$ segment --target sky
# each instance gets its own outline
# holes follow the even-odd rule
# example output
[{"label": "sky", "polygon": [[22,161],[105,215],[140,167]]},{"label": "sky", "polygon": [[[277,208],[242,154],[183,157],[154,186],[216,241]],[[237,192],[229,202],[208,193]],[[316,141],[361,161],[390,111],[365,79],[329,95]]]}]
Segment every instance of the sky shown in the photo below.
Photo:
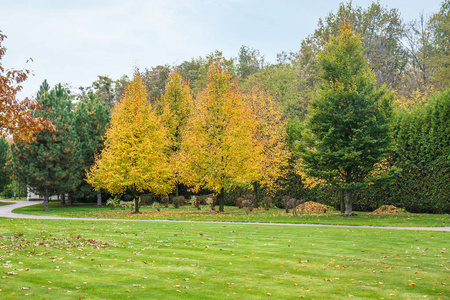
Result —
[{"label": "sky", "polygon": [[[313,33],[320,18],[324,18],[331,12],[336,12],[341,1],[333,0],[120,0],[0,0],[0,29],[8,38],[1,44],[8,49],[1,62],[4,68],[31,69],[33,73],[23,85],[19,98],[34,97],[45,78],[51,86],[61,83],[68,84],[74,91],[81,86],[87,87],[101,75],[106,75],[115,80],[124,75],[130,76],[136,66],[142,70],[159,65],[175,65],[194,58],[203,57],[217,50],[222,51],[226,58],[236,57],[242,44],[259,50],[268,62],[275,62],[277,53],[298,51],[302,40]],[[379,0],[383,7],[398,9],[404,21],[408,22],[418,18],[421,13],[428,17],[439,10],[441,0]],[[372,0],[353,0],[352,4],[366,8],[371,4]]]}]

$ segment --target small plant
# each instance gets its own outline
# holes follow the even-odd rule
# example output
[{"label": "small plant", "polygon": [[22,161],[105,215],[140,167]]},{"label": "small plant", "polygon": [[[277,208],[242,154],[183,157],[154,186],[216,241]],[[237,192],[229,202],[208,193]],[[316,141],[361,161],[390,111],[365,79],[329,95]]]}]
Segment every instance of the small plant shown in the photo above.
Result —
[{"label": "small plant", "polygon": [[169,196],[165,195],[167,196],[162,196],[161,198],[161,202],[164,203],[164,207],[167,208],[169,207]]},{"label": "small plant", "polygon": [[120,201],[121,200],[116,197],[113,198],[109,198],[106,203],[107,206],[111,206],[110,207],[111,210],[115,210],[116,207],[119,206]]},{"label": "small plant", "polygon": [[193,205],[198,209],[196,210],[201,210],[201,200],[199,196],[192,195],[194,196],[191,197],[191,201]]},{"label": "small plant", "polygon": [[159,213],[160,211],[161,204],[158,202],[153,202],[152,207],[158,211]]},{"label": "small plant", "polygon": [[119,206],[120,208],[121,206],[122,210],[126,210],[127,208],[131,208],[129,209],[133,210],[135,205],[134,201],[120,201]]},{"label": "small plant", "polygon": [[243,207],[243,203],[244,199],[242,197],[238,197],[236,200],[236,206],[240,209],[244,208]]},{"label": "small plant", "polygon": [[185,197],[183,196],[180,196],[172,198],[172,202],[173,202],[175,208],[179,208],[179,207],[184,205],[185,201]]},{"label": "small plant", "polygon": [[215,211],[215,207],[217,198],[214,194],[208,194],[210,195],[206,195],[206,204],[210,206],[211,208],[211,210]]},{"label": "small plant", "polygon": [[380,212],[381,210],[382,212],[386,210],[386,206],[384,205],[383,204],[380,208]]},{"label": "small plant", "polygon": [[268,210],[273,207],[273,198],[269,197],[270,196],[265,196],[262,201],[262,207],[266,210]]},{"label": "small plant", "polygon": [[292,198],[289,196],[284,196],[282,199],[283,204],[286,213],[289,213],[289,209],[290,211],[292,208],[292,213],[295,217],[297,214],[297,207],[305,202],[305,200],[303,199],[298,199]]},{"label": "small plant", "polygon": [[243,206],[246,208],[246,213],[248,214],[253,211],[253,201],[249,199],[247,199],[242,201]]}]

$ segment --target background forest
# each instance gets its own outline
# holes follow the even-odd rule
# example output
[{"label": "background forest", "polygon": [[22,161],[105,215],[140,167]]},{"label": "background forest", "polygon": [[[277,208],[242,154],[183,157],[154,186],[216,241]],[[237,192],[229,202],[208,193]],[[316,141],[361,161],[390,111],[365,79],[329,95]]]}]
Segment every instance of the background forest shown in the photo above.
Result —
[{"label": "background forest", "polygon": [[[35,134],[33,143],[18,141],[11,143],[0,139],[0,188],[4,196],[11,196],[14,190],[23,195],[27,184],[43,195],[61,194],[61,201],[71,204],[75,201],[101,203],[113,193],[120,193],[124,199],[131,200],[137,192],[152,197],[170,195],[189,197],[193,193],[218,195],[220,205],[235,205],[237,198],[252,193],[261,206],[265,196],[272,196],[276,205],[281,207],[285,196],[343,208],[344,190],[338,185],[311,175],[302,165],[305,160],[304,147],[312,116],[328,79],[324,75],[324,50],[341,36],[342,28],[350,24],[362,46],[363,63],[367,68],[375,89],[383,91],[392,98],[392,111],[388,117],[390,142],[372,180],[361,185],[353,192],[353,210],[369,211],[388,204],[404,208],[409,212],[450,213],[450,48],[450,1],[444,0],[439,11],[427,19],[423,15],[411,23],[402,20],[397,10],[384,7],[375,2],[368,7],[359,7],[343,2],[337,11],[320,20],[314,33],[304,40],[298,52],[280,53],[276,62],[268,63],[258,49],[242,46],[237,57],[225,58],[220,51],[177,64],[153,66],[135,73],[135,77],[110,78],[102,75],[90,86],[72,90],[59,83],[53,88],[45,81],[35,97],[42,107],[33,111],[34,115],[52,120],[55,130],[43,130]],[[121,187],[112,181],[105,185],[101,178],[92,175],[99,170],[119,165],[123,169],[133,164],[124,160],[105,160],[104,167],[97,160],[113,153],[126,153],[136,161],[139,153],[151,158],[143,169],[127,173],[134,180]],[[144,117],[136,118],[136,128],[146,128],[154,139],[113,129],[123,123],[117,111],[148,109]],[[227,131],[229,124],[207,127],[215,115],[210,111],[220,112],[235,124],[246,122],[244,127],[234,126],[230,131],[245,134],[245,129],[259,133],[249,140],[241,139],[242,143],[225,143],[238,139]],[[221,161],[207,161],[221,176],[214,178],[197,166],[214,154],[204,152],[212,145],[221,151]],[[196,135],[200,130],[222,137],[220,147],[213,141],[203,148]],[[212,98],[219,89],[233,106],[213,106]],[[159,148],[167,157],[157,163],[164,169],[155,170],[155,158],[149,149]],[[132,96],[140,101],[138,106],[120,104]],[[185,144],[205,156],[195,156],[184,148]],[[137,184],[142,176],[153,184]],[[145,146],[136,150],[132,146],[139,143]],[[225,168],[223,157],[230,159]],[[171,184],[166,186],[160,179]]]}]

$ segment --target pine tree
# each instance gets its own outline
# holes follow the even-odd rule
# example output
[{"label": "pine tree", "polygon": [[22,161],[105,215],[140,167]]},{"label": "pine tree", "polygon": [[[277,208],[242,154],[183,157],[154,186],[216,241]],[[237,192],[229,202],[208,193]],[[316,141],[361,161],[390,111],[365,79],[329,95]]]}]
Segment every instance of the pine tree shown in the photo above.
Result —
[{"label": "pine tree", "polygon": [[[80,167],[78,171],[83,179],[75,191],[75,198],[85,198],[91,195],[93,188],[85,181],[86,171],[95,161],[95,155],[100,153],[104,146],[105,132],[110,119],[109,110],[94,93],[90,92],[85,99],[77,104],[74,119],[74,127],[76,131],[78,140],[78,149],[80,153],[81,161]],[[97,190],[97,205],[100,206],[102,205],[101,191]]]},{"label": "pine tree", "polygon": [[40,110],[35,111],[35,116],[50,119],[55,127],[56,131],[43,130],[34,134],[35,142],[27,143],[19,142],[15,143],[13,150],[13,160],[15,165],[14,169],[16,174],[20,181],[26,182],[34,191],[44,196],[44,210],[48,210],[48,197],[51,195],[59,195],[72,192],[78,185],[81,179],[79,175],[76,171],[80,162],[79,153],[77,149],[75,132],[73,129],[73,115],[71,98],[67,90],[60,83],[52,91],[45,80],[37,95],[37,100],[40,104]]}]

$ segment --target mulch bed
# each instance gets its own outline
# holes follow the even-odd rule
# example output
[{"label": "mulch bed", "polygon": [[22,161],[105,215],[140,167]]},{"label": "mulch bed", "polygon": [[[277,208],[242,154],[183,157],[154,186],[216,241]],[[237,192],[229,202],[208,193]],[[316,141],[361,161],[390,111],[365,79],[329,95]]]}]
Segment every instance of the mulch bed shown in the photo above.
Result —
[{"label": "mulch bed", "polygon": [[398,208],[394,206],[390,205],[385,205],[381,207],[370,213],[371,214],[397,214],[406,212],[403,210],[405,209]]},{"label": "mulch bed", "polygon": [[319,203],[311,201],[309,201],[297,206],[296,209],[297,211],[312,212],[326,212],[328,209],[328,207]]}]

